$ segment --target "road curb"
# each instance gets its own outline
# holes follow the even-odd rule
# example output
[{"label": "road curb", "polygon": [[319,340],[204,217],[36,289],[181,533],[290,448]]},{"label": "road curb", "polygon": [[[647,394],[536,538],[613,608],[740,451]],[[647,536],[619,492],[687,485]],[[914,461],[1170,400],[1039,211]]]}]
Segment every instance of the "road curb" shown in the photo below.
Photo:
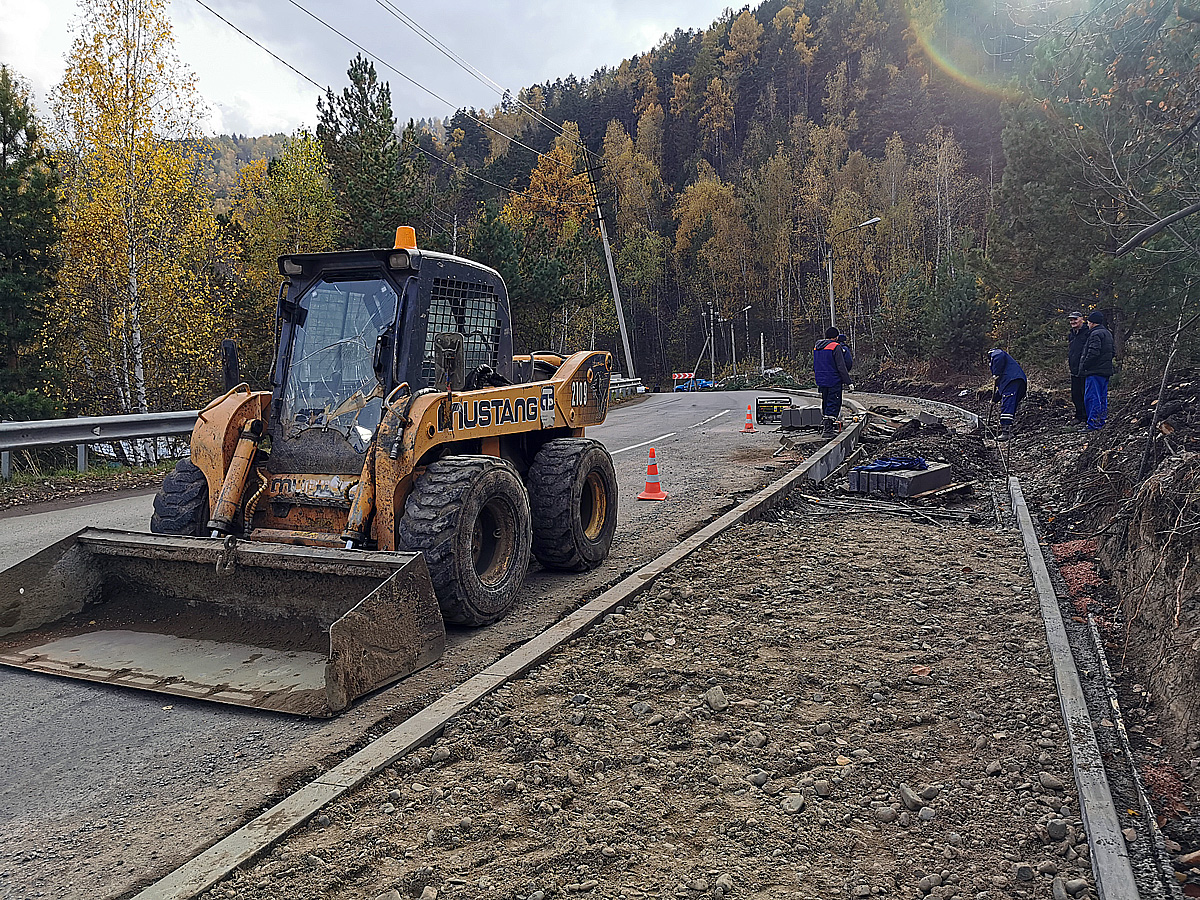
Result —
[{"label": "road curb", "polygon": [[332,801],[343,796],[438,733],[453,717],[541,662],[557,648],[591,628],[606,613],[640,593],[667,569],[734,525],[757,518],[782,501],[801,479],[819,481],[838,468],[855,446],[866,421],[865,415],[784,477],[771,484],[533,638],[271,808],[158,881],[133,895],[135,900],[191,900],[241,866],[253,860]]},{"label": "road curb", "polygon": [[1009,492],[1040,604],[1063,715],[1070,744],[1082,818],[1087,835],[1093,874],[1099,900],[1130,900],[1139,894],[1081,685],[1054,588],[1019,481],[1015,476],[1008,478]]}]

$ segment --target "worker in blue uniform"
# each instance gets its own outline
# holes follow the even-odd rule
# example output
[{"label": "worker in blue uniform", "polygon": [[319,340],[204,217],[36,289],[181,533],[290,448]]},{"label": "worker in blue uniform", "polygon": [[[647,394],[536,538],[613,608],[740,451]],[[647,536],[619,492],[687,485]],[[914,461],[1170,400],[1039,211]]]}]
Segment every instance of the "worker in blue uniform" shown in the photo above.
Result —
[{"label": "worker in blue uniform", "polygon": [[1107,328],[1104,313],[1095,309],[1088,316],[1088,336],[1080,356],[1079,373],[1085,382],[1084,396],[1087,419],[1082,431],[1098,431],[1106,425],[1108,405],[1108,382],[1114,373],[1114,342],[1112,334]]},{"label": "worker in blue uniform", "polygon": [[823,433],[824,437],[833,437],[836,433],[836,421],[841,411],[843,386],[851,383],[843,346],[838,339],[839,333],[837,327],[831,327],[825,331],[825,338],[817,342],[813,353],[815,381],[821,397],[824,424]]},{"label": "worker in blue uniform", "polygon": [[989,351],[990,371],[995,377],[993,401],[1000,403],[1000,430],[996,440],[1007,441],[1012,438],[1017,410],[1027,391],[1027,377],[1019,363],[1005,351],[997,348]]},{"label": "worker in blue uniform", "polygon": [[851,371],[853,367],[854,361],[853,355],[848,337],[843,333],[839,333],[836,338],[841,345],[846,365],[847,372]]}]

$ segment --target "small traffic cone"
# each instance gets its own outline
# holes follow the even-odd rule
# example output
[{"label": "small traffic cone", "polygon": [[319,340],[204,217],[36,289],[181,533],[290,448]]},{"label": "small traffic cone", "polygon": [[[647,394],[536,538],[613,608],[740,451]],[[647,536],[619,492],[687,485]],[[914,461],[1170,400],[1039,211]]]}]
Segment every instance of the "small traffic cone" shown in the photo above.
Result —
[{"label": "small traffic cone", "polygon": [[645,490],[636,497],[640,500],[665,500],[669,497],[661,488],[654,448],[650,448]]},{"label": "small traffic cone", "polygon": [[749,433],[756,432],[754,425],[752,413],[752,405],[748,403],[746,421],[744,427],[740,433]]}]

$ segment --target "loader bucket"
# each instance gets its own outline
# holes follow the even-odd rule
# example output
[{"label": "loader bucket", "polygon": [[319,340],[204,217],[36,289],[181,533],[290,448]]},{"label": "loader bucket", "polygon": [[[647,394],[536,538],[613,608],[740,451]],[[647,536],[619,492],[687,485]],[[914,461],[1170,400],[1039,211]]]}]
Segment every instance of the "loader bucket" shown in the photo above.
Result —
[{"label": "loader bucket", "polygon": [[214,539],[86,529],[0,573],[0,664],[51,674],[267,710],[313,716],[333,716],[355,699],[424,667],[441,656],[445,641],[444,626],[425,562],[419,553],[353,551],[247,542],[225,545]]}]

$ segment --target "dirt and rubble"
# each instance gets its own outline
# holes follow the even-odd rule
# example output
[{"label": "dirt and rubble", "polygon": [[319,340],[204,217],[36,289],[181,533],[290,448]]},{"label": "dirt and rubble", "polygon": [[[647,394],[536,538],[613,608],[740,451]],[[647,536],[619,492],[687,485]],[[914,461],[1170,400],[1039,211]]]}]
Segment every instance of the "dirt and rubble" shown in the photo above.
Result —
[{"label": "dirt and rubble", "polygon": [[1010,530],[914,525],[880,517],[844,516],[806,504],[722,536],[527,675],[453,721],[441,737],[325,811],[254,864],[207,892],[209,898],[368,898],[721,897],[1091,897],[1088,857],[1043,629],[1019,538]]},{"label": "dirt and rubble", "polygon": [[[1054,556],[1068,629],[1084,635],[1094,627],[1103,648],[1127,731],[1129,747],[1152,808],[1141,810],[1132,784],[1125,784],[1106,755],[1115,792],[1129,802],[1117,804],[1123,823],[1145,844],[1144,817],[1152,814],[1162,835],[1150,842],[1159,844],[1170,876],[1160,889],[1200,897],[1200,677],[1200,569],[1196,561],[1200,535],[1200,372],[1184,369],[1136,389],[1116,390],[1111,394],[1107,425],[1100,432],[1079,432],[1066,389],[1039,392],[1039,402],[1020,411],[1017,436],[1005,453],[1005,463],[1020,480]],[[1105,712],[1096,733],[1116,757],[1120,749],[1111,738],[1113,723]],[[1097,643],[1080,637],[1079,646]]]},{"label": "dirt and rubble", "polygon": [[[1200,816],[1196,815],[1200,782],[1200,639],[1200,569],[1193,563],[1200,537],[1200,403],[1200,377],[1184,370],[1163,384],[1112,393],[1108,424],[1101,432],[1079,432],[1066,386],[1036,387],[1020,409],[1016,439],[1007,445],[994,441],[995,408],[988,426],[989,379],[968,380],[922,392],[926,398],[952,401],[984,417],[984,427],[977,433],[906,422],[918,409],[912,404],[863,394],[868,406],[884,417],[866,431],[867,442],[859,462],[878,456],[918,456],[952,465],[955,480],[968,483],[971,489],[917,504],[986,514],[989,499],[1006,494],[1005,476],[1017,474],[1051,551],[1050,562],[1111,783],[1144,897],[1200,896]],[[849,495],[838,478],[810,492],[843,509],[863,511],[885,499]],[[890,514],[945,521],[946,514],[887,503]]]},{"label": "dirt and rubble", "polygon": [[[1053,897],[1091,896],[1086,852],[1041,628],[1014,532],[995,525],[1006,473],[1018,474],[1042,530],[1076,653],[1086,642],[1089,617],[1101,636],[1137,762],[1182,894],[1200,897],[1200,822],[1193,814],[1200,771],[1197,572],[1200,415],[1194,373],[1182,373],[1160,390],[1113,391],[1108,428],[1098,434],[1079,434],[1066,388],[1036,384],[1021,409],[1016,438],[1008,447],[962,428],[926,424],[864,447],[857,461],[908,454],[948,463],[969,489],[930,502],[908,518],[873,516],[863,506],[882,499],[846,494],[844,474],[804,492],[819,501],[726,536],[654,586],[642,599],[452,726],[436,745],[411,756],[209,893],[212,898],[542,897],[551,896]],[[987,378],[983,375],[913,392],[987,416]],[[1092,684],[1089,704],[1110,767],[1119,755],[1101,687]],[[1135,849],[1148,840],[1136,799],[1116,785],[1119,810]],[[896,420],[916,414],[917,406],[861,393],[850,395]],[[717,686],[731,705],[719,712],[704,698]],[[1167,896],[1161,883],[1143,896]]]}]

